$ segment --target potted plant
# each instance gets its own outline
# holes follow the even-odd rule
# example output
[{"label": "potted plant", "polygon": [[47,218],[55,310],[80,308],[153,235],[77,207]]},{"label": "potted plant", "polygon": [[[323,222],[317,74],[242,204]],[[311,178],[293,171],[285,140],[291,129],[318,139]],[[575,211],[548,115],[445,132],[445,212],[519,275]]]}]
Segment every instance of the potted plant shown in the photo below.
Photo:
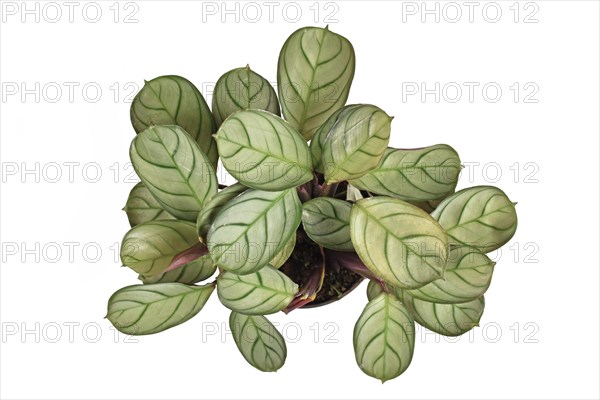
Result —
[{"label": "potted plant", "polygon": [[[142,283],[118,290],[109,298],[107,319],[123,333],[138,335],[157,333],[180,324],[198,314],[215,289],[221,303],[230,310],[230,328],[240,352],[251,365],[263,371],[274,371],[283,366],[286,356],[285,340],[264,315],[326,305],[342,298],[367,278],[368,301],[354,328],[354,347],[357,363],[366,374],[385,381],[399,376],[411,362],[415,338],[415,322],[442,335],[461,335],[477,325],[484,308],[483,296],[491,281],[494,264],[485,254],[507,243],[517,230],[515,204],[497,187],[481,186],[455,191],[461,166],[457,152],[445,143],[417,149],[389,148],[392,117],[373,104],[346,104],[355,69],[355,54],[350,41],[326,28],[306,27],[293,32],[284,44],[279,55],[276,92],[269,81],[246,66],[226,72],[215,85],[211,111],[198,89],[187,79],[177,76],[163,76],[147,81],[131,105],[131,120],[136,133],[130,148],[131,161],[141,182],[132,189],[125,207],[132,229],[122,238],[121,263],[138,273]],[[216,171],[218,159],[237,183],[227,186],[218,181]]]}]

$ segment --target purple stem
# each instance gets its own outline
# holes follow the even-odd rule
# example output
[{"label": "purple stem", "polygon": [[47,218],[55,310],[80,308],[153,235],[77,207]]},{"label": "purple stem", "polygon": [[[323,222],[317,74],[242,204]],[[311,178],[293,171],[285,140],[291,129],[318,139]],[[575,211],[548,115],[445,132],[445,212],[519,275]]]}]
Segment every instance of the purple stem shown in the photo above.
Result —
[{"label": "purple stem", "polygon": [[302,203],[309,201],[311,198],[311,197],[306,188],[304,185],[297,187],[297,191],[300,199]]},{"label": "purple stem", "polygon": [[166,269],[165,272],[167,272],[183,266],[194,260],[207,254],[209,249],[202,243],[198,242],[198,243],[174,256],[171,262]]},{"label": "purple stem", "polygon": [[321,196],[320,195],[320,191],[321,187],[319,184],[319,179],[317,174],[313,174],[313,178],[310,185],[312,198]]}]

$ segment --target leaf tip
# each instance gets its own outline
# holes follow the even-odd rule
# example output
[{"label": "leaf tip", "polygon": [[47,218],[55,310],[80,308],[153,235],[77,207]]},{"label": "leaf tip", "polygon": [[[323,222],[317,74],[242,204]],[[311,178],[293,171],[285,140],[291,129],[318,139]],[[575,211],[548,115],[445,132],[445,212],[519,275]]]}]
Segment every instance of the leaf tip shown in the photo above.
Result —
[{"label": "leaf tip", "polygon": [[512,202],[513,206],[516,206],[518,203],[519,202]]}]

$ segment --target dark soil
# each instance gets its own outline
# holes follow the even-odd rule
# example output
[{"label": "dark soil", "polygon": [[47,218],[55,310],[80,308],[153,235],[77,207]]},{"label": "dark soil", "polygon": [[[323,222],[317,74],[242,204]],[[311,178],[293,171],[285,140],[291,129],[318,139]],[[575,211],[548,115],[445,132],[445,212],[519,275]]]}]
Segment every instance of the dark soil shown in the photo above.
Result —
[{"label": "dark soil", "polygon": [[300,227],[297,233],[297,242],[293,252],[290,257],[280,269],[284,273],[300,286],[301,291],[309,281],[312,282],[313,290],[317,289],[317,283],[324,267],[325,273],[322,286],[313,302],[307,304],[302,308],[309,308],[327,304],[340,299],[360,283],[363,278],[359,275],[345,268],[340,267],[337,263],[328,263],[322,248],[310,240]]},{"label": "dark soil", "polygon": [[363,277],[345,268],[342,268],[337,265],[326,265],[326,271],[322,289],[318,293],[314,301],[303,307],[306,308],[315,307],[325,305],[340,299],[356,287],[363,279]]}]

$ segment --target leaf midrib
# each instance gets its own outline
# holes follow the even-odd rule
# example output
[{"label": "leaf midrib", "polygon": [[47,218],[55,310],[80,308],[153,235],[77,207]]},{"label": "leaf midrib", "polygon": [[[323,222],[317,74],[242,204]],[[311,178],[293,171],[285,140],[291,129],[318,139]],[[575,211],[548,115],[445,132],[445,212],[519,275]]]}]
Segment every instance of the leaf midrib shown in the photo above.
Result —
[{"label": "leaf midrib", "polygon": [[[296,165],[307,171],[311,172],[311,167],[307,166],[299,161],[295,161],[280,157],[271,153],[267,153],[267,152],[260,149],[243,144],[237,142],[230,139],[225,136],[220,136],[219,139],[223,140],[238,146],[255,152],[260,153],[272,158],[289,163],[290,164]],[[243,125],[243,121],[237,119],[242,125]],[[256,165],[260,167],[260,164]],[[231,118],[234,119],[236,118]]]},{"label": "leaf midrib", "polygon": [[[244,229],[242,233],[235,238],[231,243],[227,244],[226,250],[221,253],[221,255],[231,248],[234,244],[238,242],[240,238],[246,234],[250,228],[249,227],[254,225],[258,220],[266,216],[266,213],[270,210],[284,197],[289,193],[289,189],[284,191],[273,200],[269,206],[254,219],[250,222],[246,224],[246,229]],[[220,210],[223,211],[229,210],[233,207],[231,206],[224,210]],[[235,205],[240,203],[237,203],[232,205]]]},{"label": "leaf midrib", "polygon": [[[133,307],[115,311],[111,313],[122,312],[126,310],[131,310],[137,308],[147,308],[151,305],[160,302],[167,301],[171,299],[182,297],[200,292],[201,292],[205,289],[209,288],[209,286],[198,286],[194,287],[190,287],[190,290],[186,292],[171,296],[165,294],[161,292],[157,292],[146,290],[142,290],[141,288],[124,291],[121,293],[122,295],[127,293],[143,291],[155,293],[165,296],[160,299],[154,301],[144,302],[137,300],[126,299],[113,301],[111,305],[117,304],[117,303],[125,301],[131,302],[135,302],[140,304],[140,306]],[[134,324],[128,325],[130,326]]]}]

